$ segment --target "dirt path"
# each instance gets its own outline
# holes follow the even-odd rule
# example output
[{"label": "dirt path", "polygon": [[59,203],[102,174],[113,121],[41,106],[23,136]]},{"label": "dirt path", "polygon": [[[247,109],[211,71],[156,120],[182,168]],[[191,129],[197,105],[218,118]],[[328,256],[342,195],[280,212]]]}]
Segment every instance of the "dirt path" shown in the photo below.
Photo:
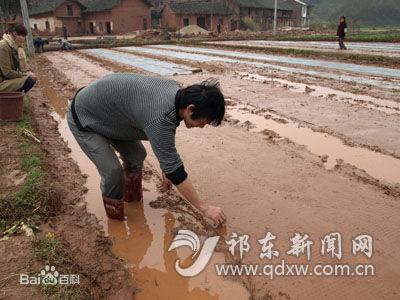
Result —
[{"label": "dirt path", "polygon": [[[370,299],[383,298],[394,299],[399,292],[398,282],[399,270],[394,267],[400,263],[400,256],[393,250],[393,246],[400,242],[398,234],[400,205],[396,191],[366,182],[355,175],[358,171],[346,164],[338,165],[335,169],[328,171],[321,165],[321,159],[297,145],[283,141],[272,141],[259,133],[254,133],[230,122],[219,128],[192,129],[178,128],[177,145],[189,172],[199,190],[202,197],[223,208],[229,217],[225,238],[233,232],[250,235],[250,241],[254,247],[243,259],[244,263],[260,263],[256,239],[263,238],[268,229],[278,237],[275,244],[281,253],[280,258],[292,263],[306,262],[303,258],[293,258],[285,253],[289,248],[288,242],[295,232],[308,234],[314,242],[312,253],[312,264],[338,262],[320,255],[320,239],[329,232],[342,232],[344,253],[341,263],[353,264],[368,263],[373,264],[377,275],[373,277],[290,277],[270,279],[260,276],[250,277],[243,281],[255,299],[261,299],[267,295],[277,299],[319,299]],[[285,98],[267,104],[269,108],[284,111],[288,116],[327,127],[322,121],[328,117],[317,115],[329,107],[330,111],[338,111],[339,119],[346,113],[348,122],[353,122],[348,107],[340,102],[331,101],[326,107],[320,100],[316,106],[314,97],[303,95],[292,100],[308,106],[297,105],[297,110],[286,103],[294,96],[285,90],[268,86],[268,92],[276,96],[283,94]],[[223,90],[235,99],[253,103],[262,106],[266,84],[247,83],[228,77],[221,77]],[[351,255],[351,239],[361,233],[368,233],[374,237],[374,256],[370,259]],[[189,214],[182,214],[179,221],[182,227],[196,229],[211,234],[210,229]],[[377,124],[368,124],[367,111],[382,120],[392,122],[394,130],[396,120],[377,112],[367,110],[358,122],[369,128]],[[175,78],[187,83],[197,82],[204,75]],[[174,211],[180,206],[166,198],[162,206]],[[360,130],[361,139],[371,138],[373,145],[384,143],[383,139],[372,138]],[[64,63],[57,62],[53,65],[69,77]],[[381,144],[382,148],[390,150],[397,149],[398,144]],[[158,166],[153,156],[149,150],[149,165]],[[351,123],[340,127],[352,132]],[[353,109],[363,111],[362,106]],[[212,165],[203,163],[212,160]],[[389,131],[383,126],[381,130]]]}]

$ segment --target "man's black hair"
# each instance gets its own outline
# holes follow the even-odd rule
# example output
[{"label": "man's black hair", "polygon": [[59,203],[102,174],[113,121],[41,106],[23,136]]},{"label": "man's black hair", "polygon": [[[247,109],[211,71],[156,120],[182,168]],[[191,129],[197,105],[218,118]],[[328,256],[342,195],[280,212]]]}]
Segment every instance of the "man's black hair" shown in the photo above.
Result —
[{"label": "man's black hair", "polygon": [[224,117],[225,111],[225,100],[220,88],[218,81],[214,78],[210,78],[198,84],[193,85],[180,89],[177,93],[177,101],[178,109],[185,108],[192,104],[195,105],[191,117],[193,120],[200,119],[206,119],[210,121],[210,125],[216,126],[220,125]]},{"label": "man's black hair", "polygon": [[27,36],[27,30],[24,25],[20,24],[21,23],[17,23],[15,24],[11,24],[6,31],[6,33],[14,33],[21,36]]}]

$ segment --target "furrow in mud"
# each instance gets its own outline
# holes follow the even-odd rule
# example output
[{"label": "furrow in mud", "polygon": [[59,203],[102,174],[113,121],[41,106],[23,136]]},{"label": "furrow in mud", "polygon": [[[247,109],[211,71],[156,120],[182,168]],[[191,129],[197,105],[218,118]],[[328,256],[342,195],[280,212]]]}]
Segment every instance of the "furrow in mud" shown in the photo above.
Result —
[{"label": "furrow in mud", "polygon": [[[188,129],[179,127],[177,131],[177,147],[185,163],[185,167],[195,182],[201,197],[213,204],[222,207],[228,216],[227,227],[217,233],[227,238],[234,232],[250,235],[253,242],[265,236],[266,230],[272,230],[278,237],[276,245],[284,258],[288,246],[287,242],[294,232],[307,232],[316,242],[327,233],[335,231],[342,232],[344,236],[345,262],[354,264],[366,261],[350,254],[350,238],[358,234],[367,232],[376,238],[379,251],[375,252],[371,261],[377,270],[386,270],[375,277],[371,288],[371,279],[351,281],[346,278],[282,278],[274,281],[262,276],[240,279],[254,298],[273,297],[305,298],[310,297],[332,299],[343,291],[351,298],[375,299],[381,297],[391,297],[393,292],[400,292],[396,279],[400,274],[394,266],[400,262],[400,255],[392,250],[392,246],[400,242],[398,234],[400,206],[396,190],[382,186],[359,170],[343,162],[329,170],[325,169],[319,157],[298,144],[276,140],[278,129],[263,133],[252,132],[252,123],[240,122],[234,126],[226,122],[221,128]],[[216,234],[211,227],[199,220],[197,214],[189,207],[179,207],[173,195],[155,199],[151,195],[145,202],[177,214],[179,225],[207,235]],[[247,82],[227,76],[222,78],[222,86],[227,94],[236,100],[241,100],[242,95],[247,95],[248,99],[270,106],[264,95],[267,85],[254,83],[249,91]],[[143,222],[129,224],[129,217],[128,224],[118,223],[118,233],[127,232],[149,230],[138,227]],[[174,76],[178,81],[185,84],[192,83],[212,74]],[[257,245],[239,262],[246,263],[260,263]],[[264,118],[269,114],[275,123],[282,124],[286,121],[283,117],[275,116],[271,108],[253,115]],[[312,255],[318,257],[321,263],[332,262],[328,257],[320,257],[317,245],[312,251]],[[158,179],[151,176],[145,185],[153,191]],[[149,170],[158,164],[148,150]],[[223,252],[225,261],[238,262],[236,257],[231,257]],[[62,72],[68,79],[68,72],[60,65],[52,65]],[[252,111],[240,110],[238,114],[244,112],[247,118]],[[163,220],[167,223],[173,219],[169,215]],[[295,258],[287,258],[292,263],[300,262]],[[155,276],[155,272],[149,272],[147,278]],[[157,286],[158,282],[145,287]],[[130,214],[136,213],[133,207]],[[281,88],[276,93],[283,93]],[[164,247],[168,244],[164,239]],[[275,88],[268,86],[271,91]]]},{"label": "furrow in mud", "polygon": [[[82,172],[86,174],[87,181],[86,186],[87,192],[85,197],[88,211],[96,216],[108,236],[113,242],[113,250],[115,254],[124,259],[126,268],[132,273],[132,284],[136,286],[138,291],[135,299],[152,299],[159,298],[166,294],[173,294],[179,299],[217,299],[215,295],[221,295],[223,290],[225,294],[218,299],[229,299],[235,296],[239,299],[249,298],[249,293],[241,283],[229,281],[217,276],[212,269],[193,280],[180,276],[174,269],[175,262],[178,257],[182,260],[188,256],[187,251],[167,251],[169,245],[178,229],[182,227],[190,228],[201,235],[219,234],[214,227],[202,217],[200,213],[173,192],[163,193],[159,176],[152,164],[146,163],[144,173],[144,201],[139,203],[130,203],[125,205],[126,221],[122,222],[107,219],[101,200],[101,193],[99,187],[100,179],[94,166],[82,152],[69,131],[66,123],[65,116],[68,101],[73,95],[73,90],[77,88],[69,78],[75,80],[79,75],[85,76],[85,68],[80,72],[74,68],[70,68],[71,73],[64,73],[54,66],[71,62],[68,57],[64,62],[53,60],[53,64],[49,66],[43,58],[42,64],[46,66],[38,72],[44,96],[49,100],[53,111],[52,116],[58,123],[58,129],[62,138],[67,142],[71,150],[71,156],[78,164]],[[225,263],[225,251],[220,245],[216,254],[213,258],[213,263]],[[99,73],[109,73],[105,68],[97,67]],[[91,77],[87,83],[95,79]]]}]

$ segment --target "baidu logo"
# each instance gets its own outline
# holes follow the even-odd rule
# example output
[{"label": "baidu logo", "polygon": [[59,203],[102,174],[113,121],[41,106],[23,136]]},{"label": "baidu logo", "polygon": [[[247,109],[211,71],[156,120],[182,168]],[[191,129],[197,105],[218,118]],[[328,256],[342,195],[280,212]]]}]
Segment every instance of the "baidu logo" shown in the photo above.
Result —
[{"label": "baidu logo", "polygon": [[80,280],[79,275],[75,274],[61,274],[56,270],[55,266],[46,265],[40,272],[37,276],[31,276],[27,274],[20,274],[20,278],[19,283],[22,285],[69,285],[80,284]]}]

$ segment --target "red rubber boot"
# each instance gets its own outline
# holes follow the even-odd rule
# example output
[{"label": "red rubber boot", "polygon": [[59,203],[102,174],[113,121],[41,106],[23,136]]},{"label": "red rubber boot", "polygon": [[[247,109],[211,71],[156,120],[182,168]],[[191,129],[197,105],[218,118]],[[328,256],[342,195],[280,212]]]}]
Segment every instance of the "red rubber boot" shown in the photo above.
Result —
[{"label": "red rubber boot", "polygon": [[124,201],[129,202],[136,201],[140,201],[143,199],[142,178],[142,170],[139,170],[134,172],[130,172],[125,170],[125,186]]},{"label": "red rubber boot", "polygon": [[111,219],[114,219],[122,221],[124,220],[124,202],[120,199],[116,199],[105,197],[103,194],[103,202],[107,217]]}]

